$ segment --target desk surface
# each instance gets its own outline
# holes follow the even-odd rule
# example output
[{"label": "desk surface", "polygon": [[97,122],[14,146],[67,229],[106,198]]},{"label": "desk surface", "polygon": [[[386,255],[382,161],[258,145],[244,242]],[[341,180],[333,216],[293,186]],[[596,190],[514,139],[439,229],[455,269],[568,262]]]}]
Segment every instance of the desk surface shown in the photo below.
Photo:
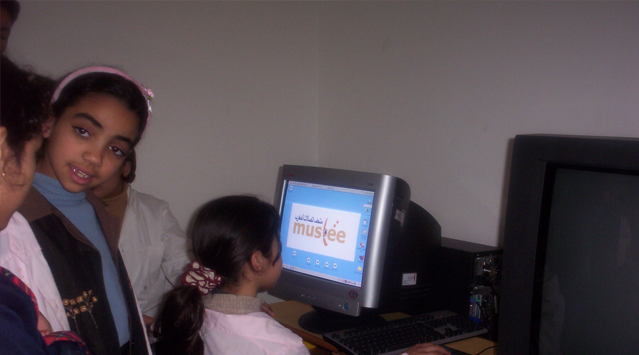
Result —
[{"label": "desk surface", "polygon": [[[332,353],[339,354],[338,349],[324,340],[321,335],[309,332],[300,327],[298,321],[301,315],[313,310],[312,306],[296,301],[285,301],[271,304],[272,307],[275,312],[275,319],[290,329],[301,337],[305,341],[317,347],[311,350],[311,354],[330,354]],[[485,349],[489,348],[496,345],[496,343],[480,337],[476,337],[452,343],[445,344],[450,347],[471,354],[477,354]],[[496,348],[491,348],[482,353],[482,355],[497,355]],[[397,314],[384,315],[384,318],[388,319],[399,318]]]}]

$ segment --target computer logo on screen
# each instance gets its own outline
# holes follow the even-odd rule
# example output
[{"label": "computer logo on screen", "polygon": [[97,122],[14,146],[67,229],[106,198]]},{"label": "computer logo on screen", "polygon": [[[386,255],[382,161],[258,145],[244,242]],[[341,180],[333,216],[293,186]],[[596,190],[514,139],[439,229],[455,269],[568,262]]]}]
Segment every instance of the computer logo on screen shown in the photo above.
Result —
[{"label": "computer logo on screen", "polygon": [[293,203],[289,225],[289,235],[287,241],[287,247],[325,255],[354,262],[354,255],[361,214],[301,204]]}]

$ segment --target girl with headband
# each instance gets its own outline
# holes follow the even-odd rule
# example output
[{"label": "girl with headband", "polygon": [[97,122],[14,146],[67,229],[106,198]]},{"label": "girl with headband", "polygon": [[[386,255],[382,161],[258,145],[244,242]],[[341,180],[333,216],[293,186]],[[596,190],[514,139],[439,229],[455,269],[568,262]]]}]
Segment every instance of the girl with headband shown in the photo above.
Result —
[{"label": "girl with headband", "polygon": [[37,165],[33,185],[19,211],[29,223],[53,277],[53,284],[30,284],[32,289],[45,288],[49,294],[59,294],[58,299],[50,300],[55,308],[45,316],[52,324],[58,324],[66,330],[73,330],[84,340],[91,354],[97,355],[130,354],[151,354],[141,317],[118,246],[119,231],[117,219],[106,212],[102,203],[90,190],[119,172],[120,167],[141,138],[151,113],[150,106],[151,92],[122,72],[110,67],[95,66],[81,69],[71,73],[62,80],[54,92],[51,102],[51,116],[43,125],[42,134],[45,139]]}]

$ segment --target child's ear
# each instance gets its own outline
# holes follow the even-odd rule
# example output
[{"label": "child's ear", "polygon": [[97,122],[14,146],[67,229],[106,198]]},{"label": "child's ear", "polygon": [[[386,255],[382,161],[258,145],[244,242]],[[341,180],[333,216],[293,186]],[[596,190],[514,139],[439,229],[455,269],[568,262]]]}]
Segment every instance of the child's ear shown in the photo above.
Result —
[{"label": "child's ear", "polygon": [[5,151],[9,149],[9,148],[6,143],[7,131],[8,130],[4,127],[0,127],[0,172],[4,172],[4,162],[3,158],[4,158],[9,155]]},{"label": "child's ear", "polygon": [[131,163],[130,161],[126,161],[123,165],[121,169],[122,174],[120,175],[124,178],[127,178],[131,172]]},{"label": "child's ear", "polygon": [[251,269],[260,276],[262,274],[265,268],[265,259],[260,251],[255,251],[252,255],[250,260],[251,264]]},{"label": "child's ear", "polygon": [[1,145],[5,142],[8,132],[7,134],[7,129],[4,127],[0,127],[0,145]]},{"label": "child's ear", "polygon": [[50,135],[52,131],[53,127],[55,123],[55,119],[53,116],[49,116],[45,122],[43,122],[42,127],[42,134],[44,138],[48,138]]}]

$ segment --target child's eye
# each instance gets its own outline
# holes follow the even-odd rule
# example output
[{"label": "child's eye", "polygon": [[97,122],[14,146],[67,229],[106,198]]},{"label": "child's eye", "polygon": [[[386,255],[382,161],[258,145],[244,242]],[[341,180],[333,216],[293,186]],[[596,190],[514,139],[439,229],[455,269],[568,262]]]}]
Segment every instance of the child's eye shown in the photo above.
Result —
[{"label": "child's eye", "polygon": [[110,147],[110,148],[115,155],[120,156],[124,156],[126,155],[124,151],[117,147],[114,146]]},{"label": "child's eye", "polygon": [[89,136],[89,132],[88,131],[81,127],[73,127],[78,134],[83,137],[87,137]]}]

